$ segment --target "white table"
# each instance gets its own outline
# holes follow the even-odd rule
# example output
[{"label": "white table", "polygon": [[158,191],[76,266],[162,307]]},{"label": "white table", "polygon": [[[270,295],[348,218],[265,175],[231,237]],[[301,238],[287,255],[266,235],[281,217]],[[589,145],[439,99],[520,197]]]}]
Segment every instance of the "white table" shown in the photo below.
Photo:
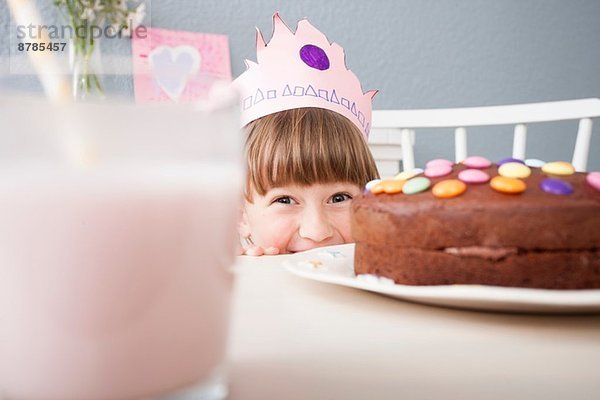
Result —
[{"label": "white table", "polygon": [[267,257],[238,257],[237,276],[229,352],[230,400],[357,399],[600,399],[600,316],[553,316],[488,313],[441,308],[405,302],[358,290],[302,279],[291,274],[282,267],[283,256]]}]

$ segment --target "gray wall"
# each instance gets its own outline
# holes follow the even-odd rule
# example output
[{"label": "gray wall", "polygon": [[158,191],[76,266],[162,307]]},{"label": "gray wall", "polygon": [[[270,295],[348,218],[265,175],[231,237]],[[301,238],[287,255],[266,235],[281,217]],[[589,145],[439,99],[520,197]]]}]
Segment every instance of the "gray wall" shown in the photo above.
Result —
[{"label": "gray wall", "polygon": [[[294,27],[298,19],[308,16],[313,24],[346,49],[348,66],[360,77],[364,89],[381,89],[373,104],[376,109],[454,107],[559,100],[600,96],[600,0],[387,0],[383,1],[319,0],[280,1],[152,0],[151,25],[156,27],[229,34],[233,71],[235,77],[244,70],[243,58],[254,59],[254,25],[259,27],[270,38],[272,11],[279,10],[284,20]],[[527,155],[548,160],[570,159],[577,123],[531,125]],[[471,129],[469,152],[498,159],[511,154],[512,137],[508,128]],[[4,0],[0,0],[0,89],[39,91],[39,85],[34,77],[11,76],[7,75],[8,35],[8,14]],[[418,165],[438,156],[453,158],[452,135],[445,131],[429,130],[417,135],[416,156]],[[111,76],[104,82],[114,96],[132,96],[132,83],[128,76]],[[600,120],[596,120],[589,170],[600,170]],[[38,0],[46,19],[56,18],[51,0]],[[118,51],[129,52],[126,46]]]}]

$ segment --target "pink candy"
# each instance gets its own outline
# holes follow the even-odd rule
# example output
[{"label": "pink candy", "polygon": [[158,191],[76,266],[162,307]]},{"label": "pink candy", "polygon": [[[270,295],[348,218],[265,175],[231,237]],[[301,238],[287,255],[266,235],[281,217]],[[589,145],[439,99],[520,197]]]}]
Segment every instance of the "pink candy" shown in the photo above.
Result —
[{"label": "pink candy", "polygon": [[425,177],[433,178],[445,176],[452,172],[452,164],[449,165],[441,163],[429,165],[431,164],[429,162],[424,172]]},{"label": "pink candy", "polygon": [[426,165],[426,169],[428,169],[431,167],[442,165],[443,166],[448,166],[452,167],[454,163],[448,160],[444,159],[433,159],[435,160],[430,160]]},{"label": "pink candy", "polygon": [[458,178],[465,183],[474,184],[486,183],[490,180],[490,176],[486,172],[476,169],[467,169],[462,171],[458,174]]},{"label": "pink candy", "polygon": [[587,183],[595,189],[599,191],[600,191],[600,172],[591,172],[587,175],[586,179]]},{"label": "pink candy", "polygon": [[479,156],[470,156],[472,157],[467,157],[462,163],[466,166],[470,168],[474,168],[479,169],[487,168],[491,166],[491,161],[486,158]]}]

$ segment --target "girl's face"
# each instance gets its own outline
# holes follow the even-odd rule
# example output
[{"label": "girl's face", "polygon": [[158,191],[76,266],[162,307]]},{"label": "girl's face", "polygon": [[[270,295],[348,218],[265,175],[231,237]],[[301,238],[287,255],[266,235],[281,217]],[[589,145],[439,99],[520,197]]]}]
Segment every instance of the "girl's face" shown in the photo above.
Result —
[{"label": "girl's face", "polygon": [[305,186],[290,185],[271,189],[264,197],[255,192],[252,193],[253,203],[245,202],[244,213],[242,225],[243,234],[250,234],[254,244],[263,248],[272,247],[278,248],[281,253],[292,253],[311,249],[317,247],[347,243],[352,242],[350,223],[350,207],[353,198],[361,193],[361,187],[351,183],[330,183]]}]

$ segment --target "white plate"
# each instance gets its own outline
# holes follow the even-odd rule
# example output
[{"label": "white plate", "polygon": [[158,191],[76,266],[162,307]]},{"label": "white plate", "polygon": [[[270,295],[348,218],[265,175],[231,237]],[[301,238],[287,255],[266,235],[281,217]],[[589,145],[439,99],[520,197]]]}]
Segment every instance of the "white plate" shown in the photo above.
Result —
[{"label": "white plate", "polygon": [[600,312],[600,289],[584,290],[555,290],[516,288],[476,285],[415,286],[395,284],[389,279],[377,277],[373,275],[355,275],[353,267],[354,255],[354,243],[334,246],[324,247],[294,254],[285,261],[287,269],[297,276],[318,281],[366,290],[401,299],[416,302],[442,306],[482,310],[519,312],[566,313],[589,313]]}]

